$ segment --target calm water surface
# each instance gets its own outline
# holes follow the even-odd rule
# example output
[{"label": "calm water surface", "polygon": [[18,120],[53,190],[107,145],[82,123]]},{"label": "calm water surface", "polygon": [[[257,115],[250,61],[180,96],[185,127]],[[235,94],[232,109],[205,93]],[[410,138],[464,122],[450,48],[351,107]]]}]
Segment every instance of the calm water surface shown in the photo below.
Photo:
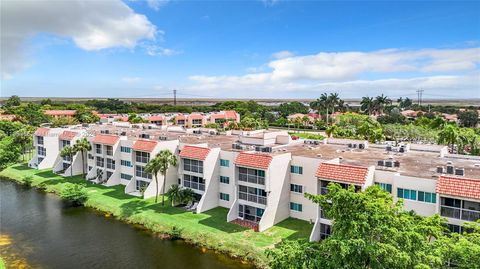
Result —
[{"label": "calm water surface", "polygon": [[132,226],[110,218],[106,218],[95,211],[81,207],[72,208],[67,206],[54,195],[41,193],[33,189],[28,189],[8,181],[0,180],[0,254],[10,268],[69,268],[132,268],[213,269],[220,268],[230,269],[251,268],[227,257],[210,252],[204,253],[199,249],[180,241],[161,240],[151,233],[137,229]]}]

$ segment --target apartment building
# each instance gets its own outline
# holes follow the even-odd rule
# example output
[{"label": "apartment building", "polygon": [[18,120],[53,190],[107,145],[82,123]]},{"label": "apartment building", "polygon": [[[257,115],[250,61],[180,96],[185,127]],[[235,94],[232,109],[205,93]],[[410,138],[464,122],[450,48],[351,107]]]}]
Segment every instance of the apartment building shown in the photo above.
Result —
[{"label": "apartment building", "polygon": [[[154,124],[109,123],[84,127],[72,127],[67,130],[40,128],[35,134],[35,144],[38,152],[30,162],[32,167],[47,167],[46,157],[53,158],[51,167],[66,174],[68,161],[58,159],[59,149],[66,143],[85,135],[92,145],[92,151],[88,153],[88,169],[87,180],[104,185],[124,185],[126,193],[147,198],[155,196],[156,189],[155,176],[145,172],[145,166],[151,158],[165,148],[178,155],[178,165],[169,169],[166,178],[158,174],[159,193],[165,180],[167,188],[175,184],[191,189],[196,195],[196,212],[201,213],[216,207],[228,208],[226,220],[260,231],[264,231],[289,217],[305,220],[313,224],[310,240],[320,240],[326,238],[331,232],[333,221],[326,216],[319,206],[304,197],[304,193],[325,194],[329,183],[336,183],[343,187],[354,186],[357,191],[362,191],[374,184],[393,195],[394,200],[403,199],[405,210],[412,210],[423,216],[438,214],[446,218],[451,229],[458,231],[464,222],[480,219],[480,157],[450,154],[445,146],[389,143],[381,144],[370,144],[366,141],[342,139],[309,140],[299,139],[293,140],[284,130],[230,131],[220,135],[213,132],[195,132],[188,128],[183,131],[171,131]],[[73,174],[80,174],[77,156],[71,163]],[[46,136],[55,132],[58,136]]]}]

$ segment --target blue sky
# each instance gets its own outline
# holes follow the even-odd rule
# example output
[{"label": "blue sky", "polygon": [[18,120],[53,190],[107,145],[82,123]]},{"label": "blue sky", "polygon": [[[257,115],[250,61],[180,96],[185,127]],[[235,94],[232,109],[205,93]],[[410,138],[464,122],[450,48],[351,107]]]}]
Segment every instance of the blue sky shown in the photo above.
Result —
[{"label": "blue sky", "polygon": [[178,89],[180,97],[228,97],[313,98],[325,91],[338,92],[345,98],[385,93],[393,97],[403,96],[416,97],[415,89],[425,89],[424,97],[449,98],[480,97],[480,1],[440,1],[309,1],[237,1],[233,2],[207,1],[113,1],[84,2],[77,0],[49,6],[48,1],[23,3],[9,2],[2,7],[2,78],[1,95],[80,97],[169,97],[173,88]]}]

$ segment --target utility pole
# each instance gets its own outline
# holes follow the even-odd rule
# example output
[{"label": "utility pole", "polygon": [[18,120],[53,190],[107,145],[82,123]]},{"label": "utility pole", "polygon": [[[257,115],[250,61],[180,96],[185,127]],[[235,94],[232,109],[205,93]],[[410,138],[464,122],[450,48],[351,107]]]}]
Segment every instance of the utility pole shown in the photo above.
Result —
[{"label": "utility pole", "polygon": [[177,104],[176,96],[177,92],[177,90],[175,89],[173,90],[174,100],[174,106],[178,105]]},{"label": "utility pole", "polygon": [[418,90],[416,91],[417,93],[417,98],[418,96],[417,102],[420,107],[422,104],[422,95],[424,91],[425,90]]}]

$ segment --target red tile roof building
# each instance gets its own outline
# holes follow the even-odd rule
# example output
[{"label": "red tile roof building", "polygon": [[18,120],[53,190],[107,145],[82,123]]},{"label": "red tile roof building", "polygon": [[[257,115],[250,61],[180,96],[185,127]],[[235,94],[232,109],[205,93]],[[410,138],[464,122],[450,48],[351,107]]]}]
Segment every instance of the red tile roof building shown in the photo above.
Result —
[{"label": "red tile roof building", "polygon": [[151,152],[154,150],[157,144],[157,142],[156,141],[146,140],[137,140],[134,144],[132,148],[132,149],[136,151]]},{"label": "red tile roof building", "polygon": [[97,144],[114,145],[119,141],[120,137],[115,135],[98,134],[93,138],[92,142]]},{"label": "red tile roof building", "polygon": [[184,146],[179,155],[182,158],[192,159],[201,160],[205,160],[208,155],[211,149],[207,148],[192,146]]},{"label": "red tile roof building", "polygon": [[445,176],[440,176],[437,183],[436,192],[442,194],[450,196],[467,198],[472,199],[480,199],[480,180],[461,177]]},{"label": "red tile roof building", "polygon": [[47,136],[49,132],[50,129],[49,128],[45,128],[41,127],[42,128],[38,128],[34,134],[37,136]]},{"label": "red tile roof building", "polygon": [[56,118],[61,117],[66,117],[71,118],[75,115],[76,111],[77,110],[45,110],[44,113],[49,116]]},{"label": "red tile roof building", "polygon": [[239,153],[234,162],[237,166],[256,168],[265,170],[268,169],[273,158],[269,155],[254,153],[248,153],[242,152],[240,153]]},{"label": "red tile roof building", "polygon": [[321,163],[318,168],[316,174],[318,178],[343,182],[354,184],[364,184],[366,181],[368,173],[368,168],[366,167],[349,165],[337,164],[325,163]]},{"label": "red tile roof building", "polygon": [[66,140],[70,141],[79,133],[75,132],[69,131],[64,131],[59,137],[60,140]]}]

